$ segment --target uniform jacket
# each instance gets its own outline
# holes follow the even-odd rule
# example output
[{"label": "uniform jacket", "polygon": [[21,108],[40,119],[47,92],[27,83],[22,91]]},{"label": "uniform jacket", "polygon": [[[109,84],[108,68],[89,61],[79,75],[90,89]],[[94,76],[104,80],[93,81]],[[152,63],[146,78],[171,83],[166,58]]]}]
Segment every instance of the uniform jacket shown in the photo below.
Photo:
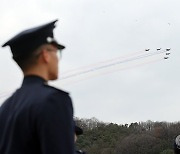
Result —
[{"label": "uniform jacket", "polygon": [[6,100],[0,108],[0,154],[74,154],[74,131],[73,112],[72,103],[68,93],[65,92],[47,85],[45,82],[45,80],[37,76],[28,76],[24,78],[22,85],[11,97]]}]

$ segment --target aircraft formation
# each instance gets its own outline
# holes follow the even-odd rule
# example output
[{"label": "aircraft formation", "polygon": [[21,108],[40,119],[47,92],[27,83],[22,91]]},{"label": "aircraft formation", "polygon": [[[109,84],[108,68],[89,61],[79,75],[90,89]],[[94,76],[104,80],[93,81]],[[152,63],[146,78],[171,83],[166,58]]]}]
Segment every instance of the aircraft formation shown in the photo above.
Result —
[{"label": "aircraft formation", "polygon": [[[168,59],[171,53],[171,48],[161,49],[163,48],[158,48],[154,50],[152,50],[148,48],[145,49],[141,51],[131,53],[123,56],[119,56],[111,59],[109,59],[85,66],[69,70],[70,71],[62,72],[59,82],[60,81],[62,85],[69,85],[73,83],[80,82],[85,79],[87,80],[87,79],[98,76],[102,75],[109,74],[122,70],[133,69],[133,68],[149,64],[157,62],[163,60],[163,59],[166,60]],[[10,92],[8,91],[6,92],[0,92],[0,98],[2,98],[8,95],[9,95]]]}]

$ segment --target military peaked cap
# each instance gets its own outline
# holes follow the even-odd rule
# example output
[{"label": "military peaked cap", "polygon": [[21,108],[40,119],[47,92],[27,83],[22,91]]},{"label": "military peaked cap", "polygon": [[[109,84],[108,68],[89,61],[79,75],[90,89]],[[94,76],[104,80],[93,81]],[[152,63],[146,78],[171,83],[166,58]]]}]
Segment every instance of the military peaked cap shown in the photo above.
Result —
[{"label": "military peaked cap", "polygon": [[76,126],[75,127],[75,133],[76,135],[80,135],[83,134],[83,131],[80,127]]},{"label": "military peaked cap", "polygon": [[39,47],[44,44],[51,44],[55,45],[58,49],[63,49],[66,47],[60,44],[54,39],[53,30],[55,27],[55,23],[59,20],[55,20],[55,21],[49,23],[33,28],[23,31],[18,34],[1,46],[3,47],[10,46],[13,56],[14,59],[19,58],[23,58],[23,57],[28,55],[38,48]]}]

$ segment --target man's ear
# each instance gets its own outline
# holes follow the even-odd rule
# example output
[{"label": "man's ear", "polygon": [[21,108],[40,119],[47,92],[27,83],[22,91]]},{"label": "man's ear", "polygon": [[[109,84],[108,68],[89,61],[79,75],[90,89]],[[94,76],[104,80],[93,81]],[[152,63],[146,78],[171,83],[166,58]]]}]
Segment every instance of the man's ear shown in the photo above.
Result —
[{"label": "man's ear", "polygon": [[49,54],[46,50],[42,50],[41,55],[42,60],[46,63],[48,63],[50,59]]}]

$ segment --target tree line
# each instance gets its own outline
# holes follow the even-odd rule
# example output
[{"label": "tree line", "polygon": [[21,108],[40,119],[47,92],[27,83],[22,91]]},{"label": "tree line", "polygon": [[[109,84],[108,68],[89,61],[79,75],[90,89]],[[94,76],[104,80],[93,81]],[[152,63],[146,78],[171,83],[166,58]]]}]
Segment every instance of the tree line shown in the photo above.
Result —
[{"label": "tree line", "polygon": [[154,122],[149,120],[145,122],[137,122],[129,124],[120,125],[112,123],[108,123],[102,122],[95,118],[85,119],[75,118],[76,124],[83,129],[84,132],[83,135],[79,136],[76,144],[77,148],[81,149],[89,154],[174,154],[173,149],[173,144],[176,136],[180,134],[180,122],[176,122],[172,123],[168,122]]}]

